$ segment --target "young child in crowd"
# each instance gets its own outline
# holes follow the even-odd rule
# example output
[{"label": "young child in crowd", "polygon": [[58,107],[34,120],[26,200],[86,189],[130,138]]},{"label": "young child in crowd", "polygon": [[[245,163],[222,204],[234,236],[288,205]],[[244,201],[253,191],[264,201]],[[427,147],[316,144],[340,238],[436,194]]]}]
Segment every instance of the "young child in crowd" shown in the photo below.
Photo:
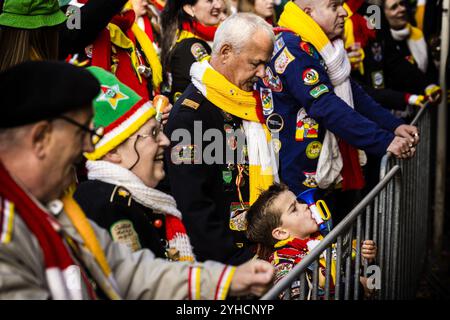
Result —
[{"label": "young child in crowd", "polygon": [[[263,192],[247,212],[247,238],[259,245],[258,256],[267,260],[275,266],[275,283],[279,282],[296,265],[319,243],[322,238],[319,232],[319,228],[307,205],[297,201],[297,197],[284,184],[274,184],[267,190]],[[377,248],[372,240],[364,240],[361,250],[362,256],[370,263],[376,258]],[[325,285],[325,260],[321,259],[319,270],[319,286],[322,290]],[[291,299],[299,298],[298,284],[291,287]],[[362,277],[360,279],[365,292],[369,292],[366,285],[367,279]],[[334,269],[331,276],[330,289],[334,289]],[[281,300],[285,298],[286,290],[280,296]],[[335,262],[332,262],[332,270]]]}]

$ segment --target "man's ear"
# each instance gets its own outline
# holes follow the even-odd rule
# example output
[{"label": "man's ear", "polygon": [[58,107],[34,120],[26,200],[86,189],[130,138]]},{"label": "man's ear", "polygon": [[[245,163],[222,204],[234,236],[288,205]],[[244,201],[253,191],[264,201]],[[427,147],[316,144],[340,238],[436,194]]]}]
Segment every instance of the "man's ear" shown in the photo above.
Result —
[{"label": "man's ear", "polygon": [[306,7],[302,10],[308,15],[311,16],[312,9],[310,8],[312,7]]},{"label": "man's ear", "polygon": [[223,44],[219,51],[220,61],[223,64],[227,62],[230,58],[232,54],[232,49],[233,49],[231,45],[227,43]]},{"label": "man's ear", "polygon": [[107,153],[102,159],[103,160],[108,161],[115,164],[120,164],[122,161],[122,157],[120,153],[118,151],[117,153],[117,148],[115,148]]},{"label": "man's ear", "polygon": [[183,5],[183,10],[189,15],[193,18],[195,17],[195,13],[193,8],[192,5],[188,4],[184,4],[186,5]]},{"label": "man's ear", "polygon": [[33,151],[39,159],[43,159],[46,155],[48,151],[47,150],[50,146],[52,135],[54,131],[51,123],[47,121],[40,121],[31,127],[31,132],[30,136],[31,140],[31,146]]},{"label": "man's ear", "polygon": [[281,227],[278,227],[272,230],[272,237],[277,240],[279,241],[288,239],[290,235],[290,234],[288,231]]}]

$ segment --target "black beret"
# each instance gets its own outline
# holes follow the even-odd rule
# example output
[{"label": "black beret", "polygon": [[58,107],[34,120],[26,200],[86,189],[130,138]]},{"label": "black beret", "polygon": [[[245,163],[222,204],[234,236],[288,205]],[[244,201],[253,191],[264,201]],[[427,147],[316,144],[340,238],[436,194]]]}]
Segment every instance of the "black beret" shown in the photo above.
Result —
[{"label": "black beret", "polygon": [[0,123],[0,128],[9,128],[34,123],[42,120],[54,118],[67,112],[91,106],[93,100],[100,91],[100,84],[90,72],[83,68],[62,62],[52,61],[29,61],[13,67],[0,74],[0,108],[1,112]]}]

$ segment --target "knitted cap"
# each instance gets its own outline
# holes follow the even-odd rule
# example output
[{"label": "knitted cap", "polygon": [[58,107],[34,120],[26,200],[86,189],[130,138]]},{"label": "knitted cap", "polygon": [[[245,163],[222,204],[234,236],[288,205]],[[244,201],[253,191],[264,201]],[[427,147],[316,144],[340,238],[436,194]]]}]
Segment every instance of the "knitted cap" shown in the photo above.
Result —
[{"label": "knitted cap", "polygon": [[35,29],[43,27],[49,27],[58,25],[66,21],[66,17],[60,9],[58,0],[5,0],[2,9],[3,11],[0,15],[0,25],[16,28],[27,29]]},{"label": "knitted cap", "polygon": [[88,69],[97,79],[100,83],[101,89],[99,95],[93,100],[94,116],[94,126],[96,130],[100,127],[104,127],[103,137],[96,143],[94,152],[84,154],[87,159],[92,160],[97,160],[129,138],[133,134],[150,119],[155,116],[156,112],[150,101],[144,99],[127,86],[122,83],[112,74],[98,67],[89,67]]}]

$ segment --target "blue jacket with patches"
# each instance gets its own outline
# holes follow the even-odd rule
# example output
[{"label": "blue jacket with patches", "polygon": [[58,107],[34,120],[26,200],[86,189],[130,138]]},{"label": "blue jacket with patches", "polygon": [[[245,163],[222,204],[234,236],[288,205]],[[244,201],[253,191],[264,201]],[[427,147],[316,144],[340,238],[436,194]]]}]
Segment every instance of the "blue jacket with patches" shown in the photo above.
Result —
[{"label": "blue jacket with patches", "polygon": [[356,82],[351,81],[354,104],[354,110],[334,93],[333,87],[327,73],[325,64],[315,48],[310,44],[302,41],[300,37],[291,32],[285,31],[277,36],[273,55],[271,61],[266,67],[266,75],[263,80],[259,80],[258,86],[263,104],[263,111],[273,135],[277,134],[281,143],[281,149],[279,150],[280,174],[282,181],[287,184],[292,191],[297,194],[310,187],[315,187],[315,174],[321,146],[326,129],[355,147],[363,150],[370,154],[381,156],[385,154],[387,149],[394,137],[393,131],[404,122],[396,118],[367,95]]}]

